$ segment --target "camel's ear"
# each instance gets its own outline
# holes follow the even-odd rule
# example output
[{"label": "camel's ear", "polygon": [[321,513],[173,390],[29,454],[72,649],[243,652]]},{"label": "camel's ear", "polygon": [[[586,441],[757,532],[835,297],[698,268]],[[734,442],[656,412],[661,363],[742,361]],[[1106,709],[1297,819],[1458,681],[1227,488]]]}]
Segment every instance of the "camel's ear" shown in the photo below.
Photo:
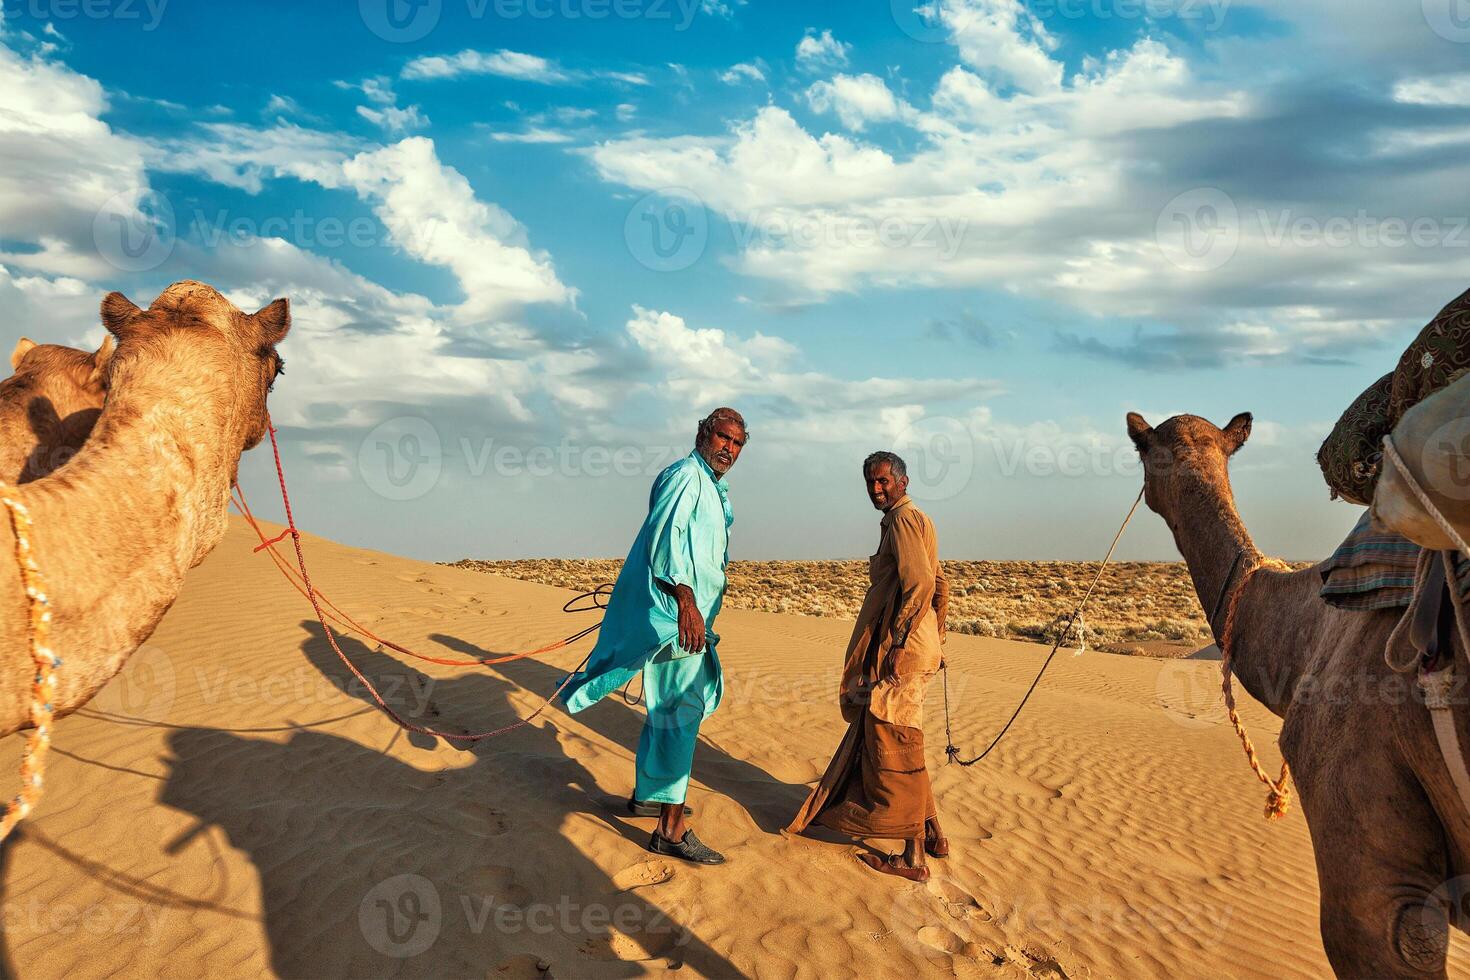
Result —
[{"label": "camel's ear", "polygon": [[108,334],[104,339],[101,345],[92,356],[93,367],[88,380],[89,384],[102,387],[110,361],[115,350],[115,342],[112,334]]},{"label": "camel's ear", "polygon": [[21,361],[28,352],[36,347],[36,343],[28,338],[22,337],[17,343],[15,348],[12,353],[10,358],[12,370],[17,370]]},{"label": "camel's ear", "polygon": [[1250,435],[1252,424],[1252,415],[1248,412],[1236,414],[1222,431],[1225,439],[1227,455],[1233,455],[1246,441]]},{"label": "camel's ear", "polygon": [[101,319],[105,328],[113,335],[122,338],[129,322],[142,311],[122,294],[114,291],[105,296],[101,304]]},{"label": "camel's ear", "polygon": [[290,328],[290,318],[289,301],[285,298],[279,298],[257,312],[252,318],[262,332],[264,342],[273,346],[283,340]]},{"label": "camel's ear", "polygon": [[1152,428],[1141,415],[1135,412],[1129,412],[1126,417],[1128,435],[1141,455],[1145,455],[1148,451],[1148,441],[1153,432]]}]

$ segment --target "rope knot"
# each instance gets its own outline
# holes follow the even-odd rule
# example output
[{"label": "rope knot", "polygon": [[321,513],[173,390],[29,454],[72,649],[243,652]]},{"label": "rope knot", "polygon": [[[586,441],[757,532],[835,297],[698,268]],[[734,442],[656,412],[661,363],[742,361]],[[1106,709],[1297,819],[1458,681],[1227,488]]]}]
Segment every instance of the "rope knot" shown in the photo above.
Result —
[{"label": "rope knot", "polygon": [[1285,816],[1290,807],[1290,789],[1284,779],[1279,787],[1273,787],[1268,793],[1265,808],[1265,818],[1269,821],[1273,821]]}]

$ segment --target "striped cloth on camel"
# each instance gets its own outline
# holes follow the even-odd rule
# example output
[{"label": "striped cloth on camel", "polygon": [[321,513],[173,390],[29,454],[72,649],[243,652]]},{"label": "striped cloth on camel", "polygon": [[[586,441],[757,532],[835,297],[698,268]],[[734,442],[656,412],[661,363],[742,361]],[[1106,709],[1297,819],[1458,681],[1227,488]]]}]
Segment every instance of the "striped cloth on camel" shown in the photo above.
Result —
[{"label": "striped cloth on camel", "polygon": [[[1319,568],[1324,582],[1319,595],[1330,604],[1345,609],[1365,611],[1408,607],[1413,595],[1415,571],[1421,548],[1402,536],[1373,527],[1368,512],[1364,511],[1354,528],[1333,554]],[[1470,595],[1470,560],[1460,557],[1457,568],[1457,578],[1462,595]]]}]

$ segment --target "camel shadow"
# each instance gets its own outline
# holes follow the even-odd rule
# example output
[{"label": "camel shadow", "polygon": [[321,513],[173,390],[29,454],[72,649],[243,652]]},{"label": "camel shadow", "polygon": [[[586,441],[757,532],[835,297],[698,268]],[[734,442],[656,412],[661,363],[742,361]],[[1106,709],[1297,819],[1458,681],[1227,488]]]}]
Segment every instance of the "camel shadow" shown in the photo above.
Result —
[{"label": "camel shadow", "polygon": [[[559,976],[632,976],[685,963],[701,975],[732,976],[741,972],[689,931],[698,914],[691,898],[676,902],[664,882],[686,873],[621,845],[596,846],[601,831],[579,825],[577,815],[597,781],[587,769],[564,752],[552,727],[532,724],[496,739],[497,749],[470,751],[467,766],[442,767],[443,755],[425,756],[426,770],[349,739],[317,731],[298,731],[284,741],[250,738],[211,729],[185,729],[170,734],[169,776],[159,800],[196,817],[197,825],[168,845],[176,854],[208,826],[218,826],[256,867],[273,971],[282,976],[540,976],[542,960]],[[397,710],[410,719],[455,729],[458,719],[512,716],[511,683],[484,673],[438,682],[358,643],[340,640],[344,650],[374,683],[400,678]],[[347,672],[314,624],[304,651],[335,684]],[[610,874],[589,858],[572,838],[594,842],[599,856],[624,852],[628,867]]]},{"label": "camel shadow", "polygon": [[[732,756],[701,735],[697,746],[693,768],[694,781],[704,784],[716,793],[728,797],[744,807],[759,829],[768,834],[777,833],[786,826],[805,800],[810,789],[807,785],[782,782],[752,763]],[[646,715],[629,704],[617,693],[577,714],[577,721],[610,741],[627,747],[630,752],[636,748]],[[552,692],[567,674],[567,669],[529,658],[494,668],[519,686],[542,694]],[[499,655],[456,637],[432,633],[429,639],[471,657],[484,658]],[[631,791],[632,773],[629,766],[629,787]]]}]

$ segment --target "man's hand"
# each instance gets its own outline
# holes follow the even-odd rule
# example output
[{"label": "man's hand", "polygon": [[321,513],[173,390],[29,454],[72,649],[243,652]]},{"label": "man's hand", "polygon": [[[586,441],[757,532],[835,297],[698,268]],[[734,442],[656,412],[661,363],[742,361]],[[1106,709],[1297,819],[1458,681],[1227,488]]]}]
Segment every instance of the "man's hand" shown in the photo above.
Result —
[{"label": "man's hand", "polygon": [[684,650],[693,653],[704,652],[706,639],[706,629],[704,620],[695,603],[692,589],[684,585],[676,585],[673,590],[678,606],[679,643]]}]

